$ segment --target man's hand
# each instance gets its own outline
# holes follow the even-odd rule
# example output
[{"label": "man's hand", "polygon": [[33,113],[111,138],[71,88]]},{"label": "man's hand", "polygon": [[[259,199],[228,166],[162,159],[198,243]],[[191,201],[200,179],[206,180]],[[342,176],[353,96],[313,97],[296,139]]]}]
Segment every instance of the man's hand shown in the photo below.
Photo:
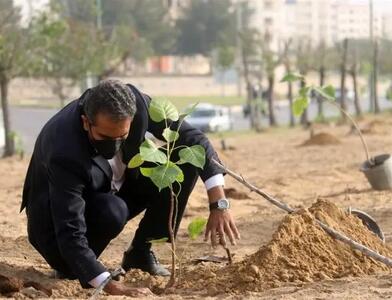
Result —
[{"label": "man's hand", "polygon": [[228,210],[220,210],[216,209],[211,211],[209,217],[206,228],[205,236],[204,240],[206,241],[211,238],[211,243],[214,248],[219,244],[226,247],[226,235],[227,235],[232,245],[236,244],[235,240],[240,239],[240,235],[235,224],[233,219]]},{"label": "man's hand", "polygon": [[122,283],[111,280],[106,286],[104,289],[104,291],[111,295],[123,295],[131,297],[142,297],[153,296],[153,293],[147,288],[132,288],[128,287],[123,284]]}]

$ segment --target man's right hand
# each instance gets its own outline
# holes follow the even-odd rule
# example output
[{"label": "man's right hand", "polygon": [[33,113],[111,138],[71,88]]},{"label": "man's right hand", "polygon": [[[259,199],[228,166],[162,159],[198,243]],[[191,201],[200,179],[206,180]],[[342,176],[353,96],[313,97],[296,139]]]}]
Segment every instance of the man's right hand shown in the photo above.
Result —
[{"label": "man's right hand", "polygon": [[104,291],[111,295],[123,295],[133,297],[142,297],[153,296],[153,294],[150,289],[146,288],[131,288],[126,286],[122,283],[111,280],[106,286],[104,289]]}]

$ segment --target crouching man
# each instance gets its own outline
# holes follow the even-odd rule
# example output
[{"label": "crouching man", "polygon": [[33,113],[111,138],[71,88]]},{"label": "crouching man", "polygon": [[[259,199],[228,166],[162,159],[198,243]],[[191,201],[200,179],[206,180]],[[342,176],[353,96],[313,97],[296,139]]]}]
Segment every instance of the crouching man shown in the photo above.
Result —
[{"label": "crouching man", "polygon": [[[78,99],[70,103],[47,122],[38,136],[25,180],[21,210],[26,208],[29,241],[55,271],[64,278],[79,279],[83,287],[97,287],[110,275],[107,270],[97,259],[112,239],[120,233],[128,221],[144,211],[144,216],[140,222],[130,246],[123,254],[122,267],[127,271],[132,268],[137,268],[155,275],[167,276],[171,273],[159,263],[152,250],[149,240],[168,237],[167,221],[169,213],[170,198],[169,189],[163,189],[160,193],[150,179],[143,176],[135,169],[127,169],[127,164],[138,151],[147,131],[162,139],[163,124],[153,122],[149,117],[148,112],[150,98],[131,85],[112,80],[106,80],[86,92]],[[217,244],[217,236],[229,238],[232,243],[239,238],[239,234],[228,209],[228,202],[225,198],[223,187],[224,182],[222,173],[212,162],[212,158],[217,158],[215,151],[203,133],[184,122],[179,131],[180,135],[178,145],[202,145],[206,151],[206,164],[203,171],[189,164],[180,165],[185,177],[178,199],[178,215],[174,230],[177,232],[188,199],[199,175],[204,182],[210,205],[210,213],[206,231],[206,239],[210,239],[213,245]],[[111,280],[104,290],[112,295],[146,296],[151,292],[147,289],[133,289]]]}]

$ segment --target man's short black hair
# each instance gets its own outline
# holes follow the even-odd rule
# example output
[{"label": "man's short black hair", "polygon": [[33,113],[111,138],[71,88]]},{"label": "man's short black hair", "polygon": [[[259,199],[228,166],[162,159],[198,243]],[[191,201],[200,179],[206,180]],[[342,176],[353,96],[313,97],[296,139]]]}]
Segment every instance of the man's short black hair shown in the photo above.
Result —
[{"label": "man's short black hair", "polygon": [[130,87],[117,80],[103,80],[98,85],[91,89],[85,99],[84,106],[84,112],[88,119],[94,124],[97,113],[104,113],[109,115],[113,121],[117,122],[125,119],[129,117],[133,118],[136,112],[136,97]]}]

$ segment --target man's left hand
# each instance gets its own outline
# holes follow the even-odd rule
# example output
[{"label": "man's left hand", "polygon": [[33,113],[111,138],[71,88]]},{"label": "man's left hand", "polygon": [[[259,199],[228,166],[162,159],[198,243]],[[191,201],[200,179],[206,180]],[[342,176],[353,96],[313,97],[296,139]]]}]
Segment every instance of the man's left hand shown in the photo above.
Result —
[{"label": "man's left hand", "polygon": [[215,247],[219,244],[226,248],[226,235],[227,235],[232,245],[236,245],[236,240],[240,239],[240,235],[232,217],[228,210],[221,210],[215,209],[210,212],[209,218],[207,223],[204,241],[208,241],[209,238],[213,247]]}]

